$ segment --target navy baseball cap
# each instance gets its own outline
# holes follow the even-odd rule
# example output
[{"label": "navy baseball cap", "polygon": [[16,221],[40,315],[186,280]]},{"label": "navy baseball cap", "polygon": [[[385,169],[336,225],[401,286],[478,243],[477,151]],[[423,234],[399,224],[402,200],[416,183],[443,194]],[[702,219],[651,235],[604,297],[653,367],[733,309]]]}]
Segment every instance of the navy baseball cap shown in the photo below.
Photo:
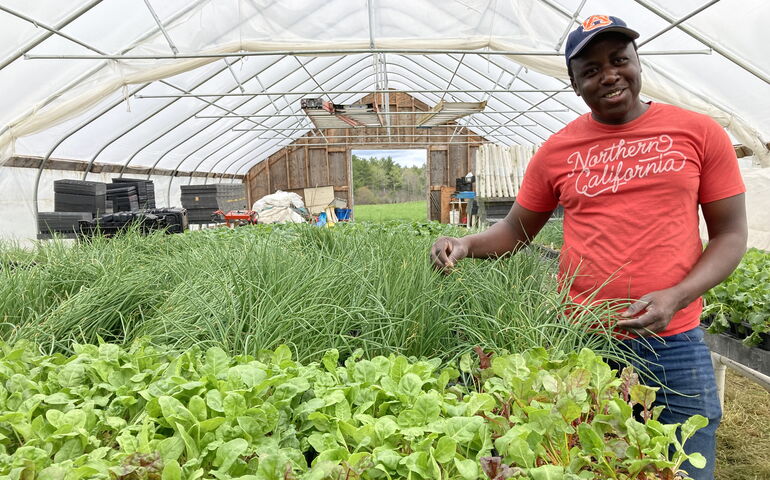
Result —
[{"label": "navy baseball cap", "polygon": [[632,39],[637,39],[640,35],[635,31],[630,29],[624,21],[614,16],[598,15],[592,15],[583,21],[581,25],[570,33],[567,39],[565,50],[566,61],[568,65],[570,60],[577,55],[594,38],[599,34],[609,32],[619,32],[624,34]]}]

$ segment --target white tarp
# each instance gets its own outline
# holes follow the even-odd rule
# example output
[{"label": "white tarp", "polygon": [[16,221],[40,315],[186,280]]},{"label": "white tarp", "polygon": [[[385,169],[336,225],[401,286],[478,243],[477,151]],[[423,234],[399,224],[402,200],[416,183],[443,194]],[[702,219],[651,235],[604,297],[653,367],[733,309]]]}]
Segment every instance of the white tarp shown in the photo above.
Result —
[{"label": "white tarp", "polygon": [[285,192],[279,190],[272,194],[267,195],[256,201],[251,209],[257,214],[257,220],[259,224],[282,223],[304,223],[305,219],[296,211],[305,207],[301,197],[297,194],[292,192]]}]

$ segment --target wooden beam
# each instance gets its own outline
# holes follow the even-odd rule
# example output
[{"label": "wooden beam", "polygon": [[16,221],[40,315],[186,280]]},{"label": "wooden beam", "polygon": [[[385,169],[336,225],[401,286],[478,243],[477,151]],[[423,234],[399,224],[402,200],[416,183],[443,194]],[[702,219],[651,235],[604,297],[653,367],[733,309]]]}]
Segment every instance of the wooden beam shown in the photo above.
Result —
[{"label": "wooden beam", "polygon": [[[122,172],[129,175],[147,175],[152,171],[153,175],[164,176],[185,177],[205,177],[209,175],[208,172],[175,171],[167,169],[153,169],[150,167],[127,167],[124,169],[122,165],[112,164],[94,163],[89,173],[118,173]],[[87,170],[88,162],[79,160],[63,159],[49,159],[45,164],[44,170],[57,170],[83,172]],[[6,161],[2,166],[17,168],[29,168],[38,169],[43,162],[43,157],[17,156],[13,156]],[[237,179],[244,179],[245,175],[227,174],[214,174],[212,178]]]}]

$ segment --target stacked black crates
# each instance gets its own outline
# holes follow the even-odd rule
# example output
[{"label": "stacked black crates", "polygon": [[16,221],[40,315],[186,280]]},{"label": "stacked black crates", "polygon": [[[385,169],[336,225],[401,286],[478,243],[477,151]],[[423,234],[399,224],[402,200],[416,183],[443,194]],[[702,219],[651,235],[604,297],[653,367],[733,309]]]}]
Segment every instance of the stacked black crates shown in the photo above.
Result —
[{"label": "stacked black crates", "polygon": [[58,234],[67,237],[72,236],[79,232],[79,225],[81,221],[91,221],[93,215],[89,212],[38,212],[37,219],[39,238],[47,238],[55,234]]},{"label": "stacked black crates", "polygon": [[54,212],[89,212],[93,215],[100,215],[106,213],[106,184],[99,182],[84,181],[78,180],[63,179],[54,181]]},{"label": "stacked black crates", "polygon": [[246,193],[244,184],[208,184],[206,185],[189,185],[181,186],[181,198],[182,206],[187,209],[189,222],[203,224],[213,222],[212,215],[215,211],[220,210],[225,211],[246,209]]},{"label": "stacked black crates", "polygon": [[136,186],[132,184],[113,183],[111,184],[107,184],[107,199],[112,202],[113,212],[128,212],[138,210],[140,205]]},{"label": "stacked black crates", "polygon": [[144,209],[152,209],[156,208],[154,185],[152,180],[125,178],[113,178],[112,180],[113,184],[118,184],[123,187],[134,185],[136,188],[136,192],[139,208]]},{"label": "stacked black crates", "polygon": [[158,209],[148,209],[125,212],[119,212],[103,215],[92,220],[85,220],[80,222],[79,230],[85,236],[92,236],[98,234],[106,236],[112,236],[129,228],[137,228],[143,235],[159,229],[168,233],[181,233],[188,228],[188,222],[186,210],[182,208],[162,208]]},{"label": "stacked black crates", "polygon": [[106,188],[105,183],[68,179],[54,180],[54,212],[38,212],[37,216],[38,232],[38,238],[48,238],[54,234],[66,236],[73,236],[78,232],[79,222],[89,220],[96,216],[107,213]]}]

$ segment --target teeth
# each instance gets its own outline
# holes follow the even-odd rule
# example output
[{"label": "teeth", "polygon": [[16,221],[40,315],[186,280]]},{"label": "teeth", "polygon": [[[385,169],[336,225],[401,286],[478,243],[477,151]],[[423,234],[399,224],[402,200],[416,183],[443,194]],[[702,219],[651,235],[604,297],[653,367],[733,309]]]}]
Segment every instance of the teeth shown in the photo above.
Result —
[{"label": "teeth", "polygon": [[606,98],[612,98],[621,94],[622,90],[616,90],[605,95]]}]

